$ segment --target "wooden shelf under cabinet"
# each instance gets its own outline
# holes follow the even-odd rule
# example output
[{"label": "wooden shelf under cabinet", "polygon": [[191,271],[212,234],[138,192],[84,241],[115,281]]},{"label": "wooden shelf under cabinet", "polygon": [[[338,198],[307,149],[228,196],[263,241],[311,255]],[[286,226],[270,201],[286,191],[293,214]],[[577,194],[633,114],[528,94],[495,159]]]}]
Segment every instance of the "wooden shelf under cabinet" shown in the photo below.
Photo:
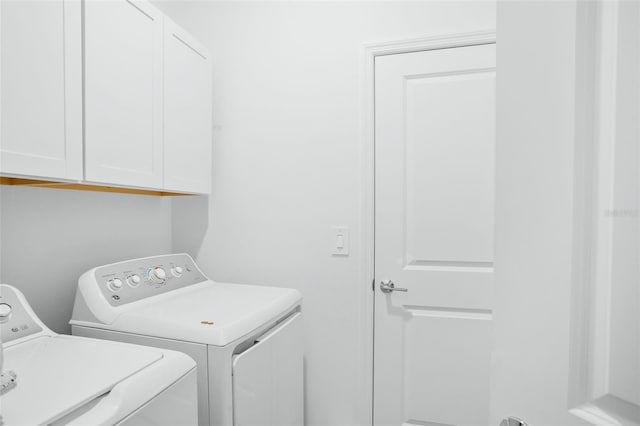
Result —
[{"label": "wooden shelf under cabinet", "polygon": [[12,177],[4,177],[0,176],[0,185],[21,186],[42,187],[47,188],[104,192],[131,194],[158,196],[184,196],[193,194],[144,189],[117,187],[75,182],[64,182],[45,180],[28,179]]}]

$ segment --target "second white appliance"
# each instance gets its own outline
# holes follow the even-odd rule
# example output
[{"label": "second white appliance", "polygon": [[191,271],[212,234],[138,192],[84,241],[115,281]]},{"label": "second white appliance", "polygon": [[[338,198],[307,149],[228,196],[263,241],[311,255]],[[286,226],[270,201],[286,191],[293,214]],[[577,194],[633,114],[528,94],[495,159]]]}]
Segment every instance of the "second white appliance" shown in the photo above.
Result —
[{"label": "second white appliance", "polygon": [[4,351],[3,376],[12,380],[0,393],[0,424],[7,426],[46,425],[156,426],[197,425],[195,362],[182,353],[134,345],[57,334],[48,329],[35,314],[20,291],[6,284],[0,284],[0,309],[3,323],[0,327]]},{"label": "second white appliance", "polygon": [[93,268],[80,277],[71,324],[73,334],[147,345],[183,351],[197,362],[199,421],[200,426],[258,425],[303,426],[303,348],[301,314],[301,293],[292,289],[213,282],[206,277],[188,254],[174,254],[130,260]]}]

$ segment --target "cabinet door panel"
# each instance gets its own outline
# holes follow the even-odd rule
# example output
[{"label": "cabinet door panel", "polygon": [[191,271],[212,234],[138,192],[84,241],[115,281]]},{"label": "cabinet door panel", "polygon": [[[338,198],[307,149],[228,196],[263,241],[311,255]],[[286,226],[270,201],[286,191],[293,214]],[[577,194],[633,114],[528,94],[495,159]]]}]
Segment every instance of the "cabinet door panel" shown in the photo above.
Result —
[{"label": "cabinet door panel", "polygon": [[147,3],[122,0],[110,1],[100,1],[86,0],[85,8],[85,180],[93,182],[154,188],[162,188],[162,14]]},{"label": "cabinet door panel", "polygon": [[167,19],[165,24],[164,127],[165,155],[164,159],[165,181],[165,188],[169,190],[202,193],[209,193],[211,185],[211,69],[209,52]]},{"label": "cabinet door panel", "polygon": [[4,0],[0,3],[1,57],[1,67],[0,170],[3,174],[74,180],[82,180],[82,97],[81,64],[81,6],[79,0],[24,1]]}]

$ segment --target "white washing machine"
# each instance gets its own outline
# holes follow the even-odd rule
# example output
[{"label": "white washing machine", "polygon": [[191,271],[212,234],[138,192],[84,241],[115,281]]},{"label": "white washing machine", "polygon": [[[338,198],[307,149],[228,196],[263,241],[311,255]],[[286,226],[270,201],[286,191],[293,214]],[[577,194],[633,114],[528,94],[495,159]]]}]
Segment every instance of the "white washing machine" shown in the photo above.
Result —
[{"label": "white washing machine", "polygon": [[60,425],[197,425],[196,363],[183,353],[140,346],[57,334],[48,329],[37,317],[20,291],[6,284],[0,284],[0,303],[3,323],[0,327],[4,353],[4,366],[0,366],[4,378],[11,377],[13,382],[4,381],[0,403],[1,424],[5,426]]},{"label": "white washing machine", "polygon": [[173,254],[124,261],[91,269],[80,277],[71,324],[72,334],[179,350],[189,355],[196,361],[198,370],[198,412],[200,426],[267,426],[303,426],[303,349],[301,315],[301,293],[292,289],[213,282],[206,277],[188,254]]}]

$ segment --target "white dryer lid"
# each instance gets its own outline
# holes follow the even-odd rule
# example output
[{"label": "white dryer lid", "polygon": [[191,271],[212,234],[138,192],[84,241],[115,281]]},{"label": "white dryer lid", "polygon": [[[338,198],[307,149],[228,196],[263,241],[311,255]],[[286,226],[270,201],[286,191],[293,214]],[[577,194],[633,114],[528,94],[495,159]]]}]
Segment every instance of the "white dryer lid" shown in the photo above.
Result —
[{"label": "white dryer lid", "polygon": [[224,346],[250,333],[268,323],[277,319],[288,311],[301,303],[302,297],[296,289],[212,282],[207,281],[202,283],[190,286],[149,299],[118,316],[114,322],[105,327],[112,330],[219,346]]},{"label": "white dryer lid", "polygon": [[41,336],[5,349],[4,371],[12,370],[17,376],[17,386],[1,397],[1,407],[2,419],[7,426],[15,424],[28,425],[48,424],[72,412],[81,408],[112,389],[115,385],[163,358],[163,353],[155,349],[113,342],[67,336]]}]

